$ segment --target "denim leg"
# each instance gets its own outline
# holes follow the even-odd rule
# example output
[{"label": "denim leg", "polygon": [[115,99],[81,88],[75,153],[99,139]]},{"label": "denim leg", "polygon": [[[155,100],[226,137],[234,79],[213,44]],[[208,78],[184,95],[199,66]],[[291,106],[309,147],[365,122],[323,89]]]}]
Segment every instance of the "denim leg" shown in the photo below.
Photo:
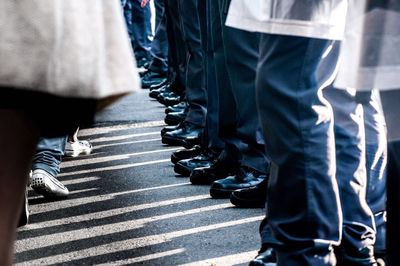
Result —
[{"label": "denim leg", "polygon": [[134,38],[132,34],[133,34],[132,31],[132,0],[121,0],[122,7],[123,9],[124,17],[127,27],[129,37],[130,37],[132,48],[133,49]]},{"label": "denim leg", "polygon": [[143,8],[142,9],[140,5],[142,0],[132,0],[132,33],[134,44],[133,48],[137,59],[143,58],[150,59],[151,40],[150,38],[152,34],[151,29],[151,15],[150,4]]},{"label": "denim leg", "polygon": [[67,136],[63,137],[51,138],[40,138],[35,156],[34,155],[32,166],[32,170],[40,169],[44,170],[54,176],[58,175],[60,171],[60,167],[59,166],[61,162],[62,156],[64,155],[66,140],[67,142]]},{"label": "denim leg", "polygon": [[330,78],[329,74],[324,80],[317,80],[316,72],[323,56],[328,51],[331,41],[326,40],[287,36],[262,34],[260,45],[260,58],[257,75],[257,102],[267,150],[272,162],[267,201],[267,214],[272,231],[277,241],[283,245],[277,245],[278,265],[334,265],[335,261],[332,247],[339,244],[342,220],[338,189],[335,177],[335,157],[334,136],[332,120],[333,116],[331,107],[322,94],[322,85]]}]

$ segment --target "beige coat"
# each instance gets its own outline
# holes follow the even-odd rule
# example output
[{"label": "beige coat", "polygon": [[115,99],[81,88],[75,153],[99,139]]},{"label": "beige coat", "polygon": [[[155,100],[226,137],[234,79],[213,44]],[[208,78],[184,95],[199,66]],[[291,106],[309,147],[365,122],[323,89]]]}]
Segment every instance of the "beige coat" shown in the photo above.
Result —
[{"label": "beige coat", "polygon": [[139,88],[139,80],[122,13],[119,0],[0,0],[0,86],[9,86],[51,93],[60,96],[91,98],[98,99],[115,95],[125,94]]}]

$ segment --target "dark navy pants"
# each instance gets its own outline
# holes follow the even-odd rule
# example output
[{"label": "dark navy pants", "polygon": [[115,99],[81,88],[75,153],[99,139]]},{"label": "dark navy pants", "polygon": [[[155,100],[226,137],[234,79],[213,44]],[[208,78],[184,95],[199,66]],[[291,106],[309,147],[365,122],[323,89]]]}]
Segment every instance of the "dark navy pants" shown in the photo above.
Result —
[{"label": "dark navy pants", "polygon": [[198,9],[198,0],[179,0],[178,3],[179,13],[181,20],[181,28],[183,35],[183,40],[186,47],[186,64],[185,87],[185,93],[189,108],[187,115],[185,120],[199,126],[205,127],[207,107],[207,93],[205,87],[204,53],[201,38],[201,34],[200,21]]},{"label": "dark navy pants", "polygon": [[267,203],[267,214],[269,223],[277,243],[284,244],[276,247],[280,265],[333,265],[335,261],[332,246],[340,243],[342,218],[338,184],[335,177],[335,153],[332,108],[322,94],[322,84],[330,79],[333,73],[317,80],[317,70],[325,53],[330,47],[333,41],[286,36],[262,34],[260,45],[260,57],[257,78],[257,101],[268,153],[272,161]]},{"label": "dark navy pants", "polygon": [[167,21],[165,9],[165,0],[155,0],[154,3],[155,7],[156,19],[154,39],[153,39],[150,52],[152,57],[152,61],[150,66],[150,70],[157,73],[161,73],[166,74],[168,71],[168,42],[166,26]]},{"label": "dark navy pants", "polygon": [[151,41],[150,37],[152,36],[151,27],[151,15],[150,4],[143,8],[140,5],[142,0],[131,0],[132,10],[132,15],[131,32],[133,40],[133,47],[135,55],[138,60],[142,58],[150,59],[150,55]]}]

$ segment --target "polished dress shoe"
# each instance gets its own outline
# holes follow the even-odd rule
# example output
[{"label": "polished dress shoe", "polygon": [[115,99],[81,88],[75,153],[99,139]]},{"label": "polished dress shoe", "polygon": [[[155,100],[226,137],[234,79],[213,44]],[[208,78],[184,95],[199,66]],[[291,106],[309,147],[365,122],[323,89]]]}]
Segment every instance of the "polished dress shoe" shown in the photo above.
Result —
[{"label": "polished dress shoe", "polygon": [[222,179],[228,176],[236,174],[239,170],[239,161],[226,155],[224,150],[215,161],[208,167],[196,168],[191,172],[190,177],[190,182],[195,185],[208,185],[212,183],[217,180]]},{"label": "polished dress shoe", "polygon": [[261,183],[266,177],[266,175],[254,169],[244,166],[242,166],[238,174],[219,180],[213,182],[210,188],[210,194],[212,198],[230,198],[233,191],[240,189],[249,188],[257,185]]},{"label": "polished dress shoe", "polygon": [[174,167],[174,172],[184,177],[188,177],[195,168],[208,167],[212,164],[219,154],[219,152],[215,150],[209,149],[204,149],[204,151],[199,155],[193,158],[182,160],[176,163]]},{"label": "polished dress shoe", "polygon": [[248,188],[240,189],[233,191],[230,197],[231,203],[237,207],[244,208],[263,208],[265,207],[267,191],[267,183],[268,178],[266,178],[258,184],[254,186]]},{"label": "polished dress shoe", "polygon": [[150,98],[157,99],[157,97],[158,97],[160,93],[168,92],[172,92],[172,91],[169,86],[170,85],[164,85],[166,86],[162,86],[156,89],[150,90],[149,95]]},{"label": "polished dress shoe", "polygon": [[175,164],[180,161],[183,160],[196,157],[197,156],[201,154],[203,149],[202,148],[201,146],[197,145],[196,144],[193,148],[189,149],[183,149],[173,152],[171,156],[171,161],[174,165]]},{"label": "polished dress shoe", "polygon": [[180,124],[179,125],[178,129],[174,130],[175,131],[166,132],[162,137],[162,143],[165,144],[173,146],[182,146],[186,148],[190,148],[194,146],[195,145],[200,143],[200,136],[203,131],[203,127],[196,125],[186,121],[185,121]]},{"label": "polished dress shoe", "polygon": [[378,265],[373,253],[373,248],[372,246],[368,247],[365,247],[358,250],[356,250],[353,248],[344,248],[343,242],[340,246],[335,249],[335,253],[337,261],[337,266],[345,266],[349,265],[360,266],[376,266]]},{"label": "polished dress shoe", "polygon": [[165,110],[166,115],[167,114],[175,112],[179,112],[183,110],[188,107],[188,105],[186,101],[181,101],[181,102],[172,106],[168,106]]},{"label": "polished dress shoe", "polygon": [[276,252],[275,252],[273,248],[263,248],[263,249],[259,251],[258,255],[251,261],[250,260],[249,266],[275,266],[277,262]]},{"label": "polished dress shoe", "polygon": [[161,136],[162,138],[165,134],[165,133],[177,130],[178,129],[182,128],[183,124],[183,122],[177,125],[173,125],[164,127],[161,131]]},{"label": "polished dress shoe", "polygon": [[162,92],[164,93],[160,93],[157,97],[157,101],[162,104],[168,107],[169,106],[171,106],[177,104],[182,101],[182,97],[173,92]]},{"label": "polished dress shoe", "polygon": [[148,68],[150,64],[150,60],[148,58],[144,57],[139,57],[141,58],[137,58],[136,62],[137,68],[141,68],[148,69]]},{"label": "polished dress shoe", "polygon": [[147,71],[147,72],[142,78],[142,87],[143,89],[147,89],[151,87],[150,86],[154,85],[161,86],[162,84],[166,84],[168,80],[167,77],[167,75],[163,73],[158,73],[151,71]]},{"label": "polished dress shoe", "polygon": [[149,88],[150,91],[158,89],[165,86],[171,86],[171,84],[167,78],[167,81],[165,82],[160,83],[151,85]]},{"label": "polished dress shoe", "polygon": [[188,110],[189,109],[185,109],[179,112],[176,112],[167,114],[164,120],[164,122],[168,125],[176,125],[184,121],[186,117]]}]

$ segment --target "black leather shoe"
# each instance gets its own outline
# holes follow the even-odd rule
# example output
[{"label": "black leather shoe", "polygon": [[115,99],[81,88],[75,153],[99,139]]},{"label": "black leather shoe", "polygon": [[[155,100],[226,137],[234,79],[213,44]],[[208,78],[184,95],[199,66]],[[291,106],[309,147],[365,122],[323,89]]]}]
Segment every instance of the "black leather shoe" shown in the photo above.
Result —
[{"label": "black leather shoe", "polygon": [[143,68],[148,69],[149,65],[150,65],[150,61],[149,59],[145,57],[140,57],[142,58],[138,58],[136,61],[136,64],[138,68]]},{"label": "black leather shoe", "polygon": [[183,149],[172,153],[171,157],[171,161],[174,165],[175,164],[180,161],[183,160],[196,157],[197,156],[201,154],[202,150],[201,146],[197,145],[190,149]]},{"label": "black leather shoe", "polygon": [[261,183],[266,177],[266,175],[258,171],[245,166],[242,166],[238,174],[224,178],[226,179],[217,180],[211,185],[210,189],[210,193],[211,197],[216,198],[230,198],[232,192],[236,190],[241,189],[252,187],[257,185]]},{"label": "black leather shoe", "polygon": [[168,79],[166,80],[168,81],[161,83],[155,84],[150,86],[149,89],[151,91],[164,87],[164,86],[168,86],[169,88],[170,84],[170,83]]},{"label": "black leather shoe", "polygon": [[264,250],[259,252],[259,253],[251,262],[250,260],[249,266],[275,266],[277,262],[276,252],[271,248],[267,248]]},{"label": "black leather shoe", "polygon": [[236,190],[231,193],[230,199],[231,203],[237,207],[244,208],[264,208],[265,206],[267,190],[267,182],[268,178],[266,178],[258,184],[254,186],[247,188]]},{"label": "black leather shoe", "polygon": [[182,128],[182,123],[181,123],[177,125],[168,126],[164,127],[161,131],[161,136],[162,138],[165,134],[165,133],[177,130],[178,129]]},{"label": "black leather shoe", "polygon": [[218,151],[216,151],[209,149],[205,149],[201,154],[193,158],[182,160],[176,163],[174,167],[174,169],[175,173],[179,174],[185,177],[186,177],[190,176],[191,172],[196,168],[204,167],[208,167],[212,164],[219,154]]},{"label": "black leather shoe", "polygon": [[186,101],[183,101],[175,105],[167,107],[165,110],[165,113],[168,114],[170,113],[183,111],[188,106]]},{"label": "black leather shoe", "polygon": [[187,109],[185,109],[179,112],[176,112],[167,114],[164,120],[164,122],[168,125],[176,125],[182,122],[183,122],[186,117],[187,113]]},{"label": "black leather shoe", "polygon": [[164,92],[166,93],[160,93],[157,97],[157,101],[162,104],[166,106],[171,106],[177,104],[182,101],[182,98],[178,95],[173,92],[168,92],[170,93]]},{"label": "black leather shoe", "polygon": [[197,168],[193,170],[190,176],[190,182],[195,185],[208,185],[212,183],[217,180],[222,179],[228,176],[236,174],[239,170],[239,164],[238,160],[232,158],[226,155],[227,154],[223,151],[210,167]]},{"label": "black leather shoe", "polygon": [[335,249],[335,253],[337,260],[337,266],[345,266],[349,265],[360,266],[377,266],[377,262],[374,256],[373,251],[373,247],[365,247],[359,250],[352,250],[349,248],[344,248],[345,244],[341,244],[343,245]]},{"label": "black leather shoe", "polygon": [[175,146],[183,146],[186,148],[191,148],[195,145],[200,143],[200,136],[204,128],[193,124],[189,122],[183,121],[179,126],[179,128],[173,131],[167,132],[162,136],[162,143],[165,144]]},{"label": "black leather shoe", "polygon": [[168,93],[172,92],[169,85],[168,84],[164,86],[162,86],[156,89],[150,90],[149,95],[151,98],[156,99],[157,99],[157,98],[161,93],[168,92]]},{"label": "black leather shoe", "polygon": [[167,82],[167,78],[166,74],[158,73],[150,71],[146,71],[148,72],[142,77],[142,88],[147,89],[154,85],[161,86],[163,85],[161,84],[166,84]]}]

